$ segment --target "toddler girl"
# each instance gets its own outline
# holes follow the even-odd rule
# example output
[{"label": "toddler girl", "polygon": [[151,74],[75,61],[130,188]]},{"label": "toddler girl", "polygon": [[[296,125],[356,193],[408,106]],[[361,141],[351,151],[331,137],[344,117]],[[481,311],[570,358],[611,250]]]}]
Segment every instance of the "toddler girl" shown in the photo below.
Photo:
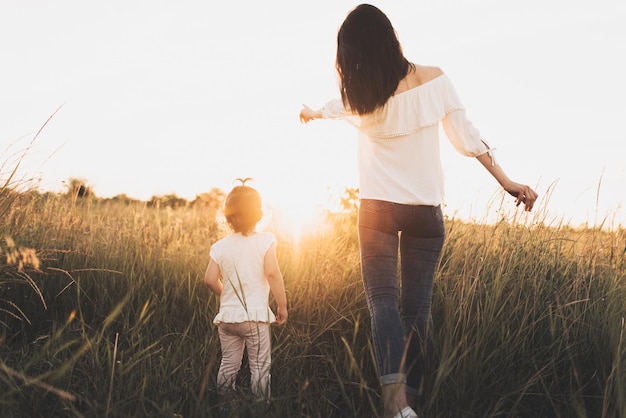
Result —
[{"label": "toddler girl", "polygon": [[[228,398],[234,393],[236,376],[241,367],[244,347],[246,347],[251,374],[251,389],[254,396],[261,399],[269,399],[270,391],[270,372],[271,356],[270,323],[284,324],[288,317],[286,296],[283,277],[276,258],[276,238],[271,232],[255,232],[256,226],[262,216],[261,197],[254,188],[248,187],[243,180],[242,185],[234,187],[226,198],[224,209],[225,218],[233,233],[213,244],[210,250],[210,259],[205,275],[204,281],[214,293],[220,296],[220,309],[214,320],[218,327],[222,354],[221,362],[217,378],[218,391],[222,399]],[[270,289],[277,304],[277,314],[273,313],[268,304]]]}]

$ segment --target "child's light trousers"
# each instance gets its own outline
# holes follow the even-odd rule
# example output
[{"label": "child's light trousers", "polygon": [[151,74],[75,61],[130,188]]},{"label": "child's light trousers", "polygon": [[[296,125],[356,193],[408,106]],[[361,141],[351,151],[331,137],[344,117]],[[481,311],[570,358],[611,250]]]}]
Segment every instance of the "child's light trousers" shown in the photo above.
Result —
[{"label": "child's light trousers", "polygon": [[240,323],[222,323],[218,324],[222,355],[220,367],[217,378],[218,389],[220,394],[225,395],[235,390],[236,378],[242,364],[244,349],[246,349],[251,375],[251,389],[254,396],[258,398],[269,398],[270,392],[271,341],[270,334],[270,323],[248,321]]}]

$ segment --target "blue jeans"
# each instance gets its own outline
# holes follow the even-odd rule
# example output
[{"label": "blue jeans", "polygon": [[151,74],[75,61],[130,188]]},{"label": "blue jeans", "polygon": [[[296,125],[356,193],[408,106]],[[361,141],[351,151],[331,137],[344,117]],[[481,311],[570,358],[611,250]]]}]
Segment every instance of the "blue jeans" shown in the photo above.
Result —
[{"label": "blue jeans", "polygon": [[[407,205],[377,200],[361,199],[359,213],[359,236],[362,274],[371,321],[372,336],[381,384],[407,383],[407,393],[416,395],[421,387],[423,376],[427,368],[432,351],[432,329],[431,302],[433,280],[445,238],[445,231],[442,211],[440,206]],[[401,288],[398,281],[398,247],[400,251]]]}]

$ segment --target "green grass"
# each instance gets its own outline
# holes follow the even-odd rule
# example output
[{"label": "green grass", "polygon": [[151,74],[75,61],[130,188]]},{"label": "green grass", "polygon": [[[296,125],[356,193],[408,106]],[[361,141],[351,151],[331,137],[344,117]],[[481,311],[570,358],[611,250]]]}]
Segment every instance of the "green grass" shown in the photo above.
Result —
[{"label": "green grass", "polygon": [[[211,244],[220,237],[214,211],[191,208],[174,210],[90,199],[69,199],[60,195],[16,194],[2,188],[0,196],[11,196],[11,205],[1,205],[0,237],[12,237],[0,246],[0,380],[0,408],[6,417],[58,416],[65,417],[220,417],[215,380],[220,358],[219,341],[212,321],[219,303],[202,282]],[[626,231],[551,227],[536,220],[502,221],[494,225],[482,225],[447,219],[447,238],[433,294],[436,354],[433,375],[427,380],[421,410],[425,417],[626,417],[626,276]],[[377,416],[381,410],[367,310],[361,283],[355,216],[335,216],[330,227],[304,236],[297,245],[279,234],[278,254],[288,293],[290,313],[288,324],[273,327],[272,401],[269,408],[248,401],[240,403],[240,416],[310,417]],[[242,399],[247,398],[245,368],[241,373]]]}]

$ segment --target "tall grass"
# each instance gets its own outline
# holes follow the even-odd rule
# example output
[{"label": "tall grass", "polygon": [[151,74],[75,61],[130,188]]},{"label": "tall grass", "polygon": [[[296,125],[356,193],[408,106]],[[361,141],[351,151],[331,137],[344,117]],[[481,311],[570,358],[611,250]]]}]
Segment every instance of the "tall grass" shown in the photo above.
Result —
[{"label": "tall grass", "polygon": [[[20,316],[0,311],[0,404],[3,416],[218,417],[219,412],[215,378],[219,364],[219,342],[213,320],[219,302],[201,282],[211,244],[221,236],[213,212],[192,208],[172,210],[137,203],[125,204],[52,195],[22,194],[7,208],[0,230],[1,236],[10,236],[25,247],[36,249],[40,266],[27,272],[34,286],[0,286],[2,297],[20,307]],[[428,417],[626,417],[626,285],[625,268],[626,230],[575,229],[505,218],[493,226],[447,219],[448,234],[434,289],[435,368],[426,383],[420,409]],[[331,226],[303,236],[297,244],[279,235],[278,254],[288,293],[290,316],[286,326],[273,326],[272,403],[267,410],[251,402],[241,402],[239,416],[311,417],[378,416],[381,410],[369,321],[361,282],[355,216],[339,215],[330,218]],[[242,399],[247,398],[245,368],[241,375]]]}]

